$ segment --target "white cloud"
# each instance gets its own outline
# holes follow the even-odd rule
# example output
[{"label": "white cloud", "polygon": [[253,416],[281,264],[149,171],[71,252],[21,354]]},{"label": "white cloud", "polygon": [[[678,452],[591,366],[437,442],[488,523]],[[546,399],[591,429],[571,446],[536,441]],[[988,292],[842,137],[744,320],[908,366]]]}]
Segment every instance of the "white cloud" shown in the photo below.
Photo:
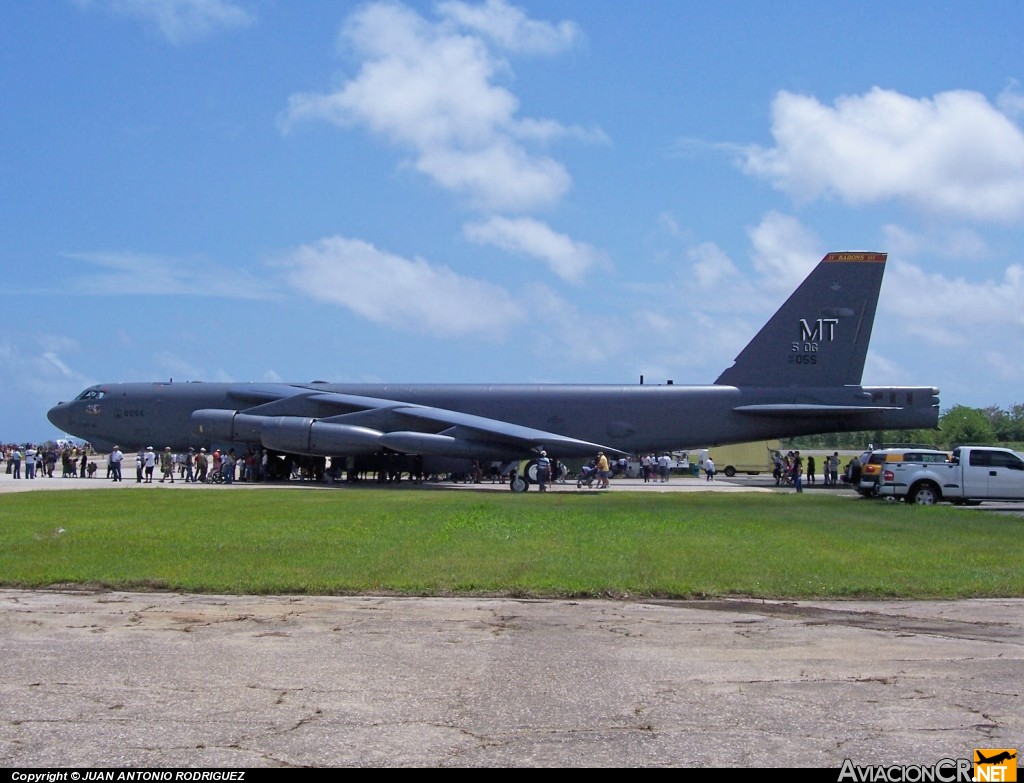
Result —
[{"label": "white cloud", "polygon": [[94,379],[75,371],[57,350],[56,345],[73,352],[79,344],[72,338],[49,334],[28,333],[10,329],[0,339],[0,371],[6,381],[0,387],[0,407],[18,413],[0,436],[4,442],[26,442],[57,435],[57,431],[45,419],[46,410],[59,400],[68,400],[84,388],[95,383]]},{"label": "white cloud", "polygon": [[689,251],[688,255],[692,262],[691,270],[700,288],[706,290],[711,290],[735,281],[738,276],[738,270],[726,253],[713,243],[705,242]]},{"label": "white cloud", "polygon": [[407,331],[429,333],[439,337],[500,336],[509,328],[521,324],[527,318],[522,308],[500,287],[459,275],[446,266],[434,266],[419,258],[410,260],[380,250],[367,242],[335,236],[296,249],[277,263],[285,269],[287,282],[298,291],[317,300],[341,305],[372,322]]},{"label": "white cloud", "polygon": [[538,54],[553,54],[573,46],[580,36],[579,28],[573,22],[563,21],[556,25],[529,19],[523,11],[500,0],[488,0],[482,5],[472,5],[454,0],[439,3],[436,8],[444,16],[463,28],[483,33],[505,50]]},{"label": "white cloud", "polygon": [[1024,133],[981,94],[963,90],[940,93],[932,98],[916,99],[877,87],[863,95],[839,97],[831,108],[810,97],[780,91],[774,102],[772,132],[776,145],[768,150],[755,145],[747,148],[741,162],[745,172],[771,180],[775,187],[802,201],[835,195],[854,205],[898,198],[924,211],[985,221],[1010,221],[1024,216]]},{"label": "white cloud", "polygon": [[463,227],[464,235],[471,241],[485,245],[492,245],[513,253],[522,254],[538,258],[545,262],[556,275],[569,282],[580,283],[595,266],[608,266],[607,259],[592,247],[586,244],[574,241],[566,235],[556,232],[544,223],[530,218],[511,219],[499,217],[494,217],[482,223],[468,224]]},{"label": "white cloud", "polygon": [[997,104],[1002,112],[1010,117],[1017,118],[1024,116],[1024,93],[1021,92],[1020,84],[1015,80],[1011,80],[1007,87],[997,96]]},{"label": "white cloud", "polygon": [[957,228],[947,231],[935,228],[927,234],[921,234],[894,224],[887,224],[882,227],[883,245],[891,256],[904,258],[918,256],[926,253],[930,256],[943,259],[952,259],[959,263],[965,260],[982,260],[992,255],[986,239],[973,230],[965,228]]},{"label": "white cloud", "polygon": [[[763,277],[763,285],[769,289],[790,291],[796,288],[807,276],[823,255],[820,243],[814,234],[793,217],[772,211],[764,216],[759,224],[749,230],[754,252],[753,259],[754,267]],[[836,248],[844,250],[853,250],[862,248]]]},{"label": "white cloud", "polygon": [[519,51],[553,51],[573,43],[572,27],[528,20],[521,11],[499,0],[493,0],[479,7],[451,1],[438,7],[445,17],[434,23],[398,3],[371,3],[352,14],[342,31],[343,45],[362,59],[358,74],[333,92],[292,94],[280,123],[284,131],[303,120],[323,120],[343,126],[362,126],[413,152],[413,167],[447,189],[488,210],[525,210],[552,205],[568,191],[571,181],[564,166],[547,155],[529,150],[525,143],[568,135],[603,140],[601,131],[584,131],[552,121],[518,117],[519,99],[496,80],[510,72],[509,65],[492,46],[495,39],[508,49]]},{"label": "white cloud", "polygon": [[181,44],[204,39],[220,31],[248,27],[255,23],[256,18],[254,14],[237,3],[229,0],[106,0],[107,7],[114,12],[155,24],[166,39],[173,44]]},{"label": "white cloud", "polygon": [[255,277],[246,271],[229,268],[200,257],[169,257],[127,252],[86,252],[63,254],[65,258],[87,263],[90,268],[87,274],[70,281],[77,294],[103,296],[145,295],[164,296],[199,296],[234,299],[260,300],[273,298],[275,294],[270,284]]},{"label": "white cloud", "polygon": [[1016,264],[1006,267],[1002,280],[988,280],[975,284],[962,278],[951,279],[913,264],[889,263],[886,282],[887,296],[882,300],[887,312],[901,319],[903,332],[930,344],[941,346],[952,344],[971,345],[980,350],[991,347],[995,341],[1004,349],[1004,357],[1024,357],[1024,266]]}]

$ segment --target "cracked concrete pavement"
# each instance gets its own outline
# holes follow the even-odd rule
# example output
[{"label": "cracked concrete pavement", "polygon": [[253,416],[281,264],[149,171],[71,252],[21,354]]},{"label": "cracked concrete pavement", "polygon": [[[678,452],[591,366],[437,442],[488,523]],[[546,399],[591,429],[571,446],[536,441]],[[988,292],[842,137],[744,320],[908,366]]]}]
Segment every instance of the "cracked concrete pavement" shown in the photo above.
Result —
[{"label": "cracked concrete pavement", "polygon": [[933,764],[944,758],[969,758],[974,748],[1024,746],[1024,600],[845,602],[518,600],[508,598],[268,597],[111,592],[1,590],[0,764],[8,767],[139,766],[791,766],[838,767],[848,757],[856,764]]},{"label": "cracked concrete pavement", "polygon": [[[506,598],[439,598],[179,595],[168,593],[0,590],[0,764],[8,767],[139,766],[787,766],[839,767],[847,757],[857,764],[933,764],[942,758],[969,758],[974,747],[1024,747],[1024,600],[845,602],[518,600]],[[747,477],[729,482],[678,481],[644,488],[650,491],[771,491],[769,478]],[[0,492],[110,487],[109,482],[56,479],[35,482],[0,480]]]}]

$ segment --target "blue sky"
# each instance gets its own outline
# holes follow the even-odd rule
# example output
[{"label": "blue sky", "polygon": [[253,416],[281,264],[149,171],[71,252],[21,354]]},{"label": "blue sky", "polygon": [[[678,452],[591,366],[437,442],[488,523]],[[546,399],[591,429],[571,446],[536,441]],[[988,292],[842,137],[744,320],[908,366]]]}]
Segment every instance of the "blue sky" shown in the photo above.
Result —
[{"label": "blue sky", "polygon": [[890,253],[864,383],[940,386],[944,406],[1024,403],[1024,54],[1024,6],[1017,2],[704,3],[670,2],[283,2],[279,0],[41,0],[0,4],[0,261],[4,327],[0,333],[0,441],[51,437],[44,411],[93,383],[139,380],[518,382],[711,383],[826,251],[870,250]]}]

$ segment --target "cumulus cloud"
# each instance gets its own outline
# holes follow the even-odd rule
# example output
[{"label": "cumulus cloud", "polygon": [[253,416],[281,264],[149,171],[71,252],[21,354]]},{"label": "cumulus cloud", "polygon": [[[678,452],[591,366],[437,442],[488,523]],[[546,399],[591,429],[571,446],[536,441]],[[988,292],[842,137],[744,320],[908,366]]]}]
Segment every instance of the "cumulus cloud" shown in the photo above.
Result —
[{"label": "cumulus cloud", "polygon": [[971,282],[963,278],[950,278],[913,264],[891,262],[886,281],[887,295],[882,301],[887,311],[904,321],[905,333],[935,345],[959,344],[985,348],[991,339],[997,340],[1005,347],[1008,341],[1015,341],[1020,347],[1006,352],[1005,356],[1021,356],[1024,345],[1024,266],[1015,263],[1005,269],[1002,279]]},{"label": "cumulus cloud", "polygon": [[500,287],[459,275],[446,266],[434,266],[419,258],[408,259],[383,251],[364,241],[335,236],[298,248],[276,262],[285,270],[286,281],[296,290],[317,300],[341,305],[360,316],[376,323],[407,331],[428,333],[441,337],[461,337],[472,334],[501,336],[509,327],[519,325],[527,318],[523,309]]},{"label": "cumulus cloud", "polygon": [[739,274],[738,269],[725,252],[714,243],[705,242],[689,251],[688,256],[692,262],[691,270],[699,288],[705,291],[711,291],[736,280]]},{"label": "cumulus cloud", "polygon": [[464,226],[464,234],[471,241],[484,245],[492,245],[513,253],[535,257],[547,263],[553,272],[564,280],[575,283],[582,282],[588,272],[596,266],[607,266],[607,259],[592,247],[553,230],[545,223],[529,218],[510,219],[501,217],[494,217],[484,222]]},{"label": "cumulus cloud", "polygon": [[362,60],[357,74],[332,92],[292,94],[279,123],[285,131],[301,121],[322,120],[346,127],[363,127],[412,152],[411,166],[443,187],[488,210],[527,210],[549,206],[562,197],[571,186],[570,176],[562,164],[528,145],[566,135],[601,139],[603,134],[564,126],[552,120],[519,117],[519,99],[498,81],[511,72],[502,51],[550,54],[572,45],[577,36],[573,24],[554,24],[527,19],[523,12],[500,0],[492,0],[480,6],[451,1],[438,6],[439,20],[431,21],[399,3],[371,3],[352,14],[340,34],[343,46]]},{"label": "cumulus cloud", "polygon": [[[917,99],[877,87],[865,94],[840,97],[829,107],[814,98],[781,91],[774,101],[772,131],[775,147],[748,146],[740,158],[744,172],[769,179],[775,187],[802,201],[835,196],[853,205],[898,199],[926,212],[963,217],[978,221],[1010,221],[1024,216],[1024,132],[979,93],[963,90],[940,93],[932,98]],[[1008,95],[1001,103],[1016,105]]]},{"label": "cumulus cloud", "polygon": [[[104,5],[114,12],[155,24],[163,36],[172,44],[182,44],[204,39],[220,31],[248,27],[255,23],[256,16],[238,3],[230,0],[105,0]],[[79,5],[89,5],[81,1]]]},{"label": "cumulus cloud", "polygon": [[1020,85],[1016,80],[1011,80],[1007,87],[1001,92],[997,98],[997,104],[1002,112],[1010,117],[1017,118],[1024,116],[1024,93],[1022,93]]},{"label": "cumulus cloud", "polygon": [[[764,216],[759,224],[748,230],[752,241],[754,267],[763,277],[763,285],[770,289],[792,290],[803,281],[823,255],[816,235],[791,216],[772,211]],[[835,248],[839,250],[855,250],[864,248]]]},{"label": "cumulus cloud", "polygon": [[509,51],[539,54],[553,54],[573,46],[580,37],[580,31],[574,23],[568,21],[552,24],[529,19],[523,11],[500,0],[488,0],[482,5],[473,5],[456,1],[439,3],[437,9],[441,15],[467,30],[477,31],[489,37],[501,47]]},{"label": "cumulus cloud", "polygon": [[887,224],[882,227],[883,245],[892,256],[906,258],[926,254],[933,258],[952,259],[958,262],[983,260],[991,255],[991,250],[984,236],[971,229],[958,227],[947,231],[935,228],[925,235],[895,224]]},{"label": "cumulus cloud", "polygon": [[[890,258],[865,375],[865,383],[886,383],[935,384],[942,387],[944,399],[956,401],[979,394],[979,383],[999,381],[988,393],[1015,401],[1014,392],[1024,380],[1024,367],[1015,359],[1024,353],[1024,266],[1013,264],[1005,268],[1000,277],[973,281],[960,277],[952,278],[915,264]],[[907,345],[915,346],[915,351],[905,351]]]}]

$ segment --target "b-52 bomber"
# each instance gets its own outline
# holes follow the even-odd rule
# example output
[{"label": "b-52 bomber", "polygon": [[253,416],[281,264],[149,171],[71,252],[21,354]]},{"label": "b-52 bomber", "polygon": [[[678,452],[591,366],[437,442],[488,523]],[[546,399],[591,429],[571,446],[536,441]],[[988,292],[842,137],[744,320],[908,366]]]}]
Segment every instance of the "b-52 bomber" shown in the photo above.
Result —
[{"label": "b-52 bomber", "polygon": [[[415,459],[425,473],[468,470],[473,460],[515,463],[538,456],[541,449],[558,458],[593,457],[600,450],[609,456],[664,451],[829,432],[936,428],[938,419],[938,389],[931,387],[885,387],[860,385],[887,255],[873,252],[829,252],[713,385],[403,384],[259,383],[123,383],[95,385],[47,412],[51,423],[102,450],[116,443],[133,450],[141,447],[268,449],[271,453],[346,460],[368,469]],[[520,491],[530,485],[520,475],[510,486]]]}]

